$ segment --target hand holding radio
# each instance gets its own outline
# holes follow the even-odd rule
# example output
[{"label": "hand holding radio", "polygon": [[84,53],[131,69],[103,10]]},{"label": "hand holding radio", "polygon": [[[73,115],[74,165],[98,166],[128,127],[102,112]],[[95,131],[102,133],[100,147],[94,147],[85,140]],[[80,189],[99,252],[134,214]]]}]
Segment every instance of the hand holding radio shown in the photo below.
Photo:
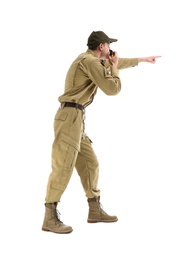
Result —
[{"label": "hand holding radio", "polygon": [[110,50],[108,54],[108,58],[110,65],[117,67],[119,58],[117,52],[114,51],[110,49]]}]

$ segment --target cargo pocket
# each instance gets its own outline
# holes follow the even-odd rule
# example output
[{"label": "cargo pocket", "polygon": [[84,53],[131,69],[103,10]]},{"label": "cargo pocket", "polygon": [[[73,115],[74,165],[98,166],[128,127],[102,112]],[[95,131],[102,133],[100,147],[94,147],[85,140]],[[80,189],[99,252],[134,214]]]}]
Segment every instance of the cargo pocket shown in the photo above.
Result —
[{"label": "cargo pocket", "polygon": [[67,143],[66,142],[65,144],[63,140],[62,144],[63,142],[65,146],[66,146],[66,154],[64,162],[64,168],[71,169],[72,171],[75,165],[78,153],[78,150],[74,147],[71,145]]},{"label": "cargo pocket", "polygon": [[80,140],[76,140],[74,139],[70,136],[64,133],[61,133],[60,139],[66,143],[71,145],[73,147],[78,151],[80,151]]},{"label": "cargo pocket", "polygon": [[68,113],[60,109],[59,108],[56,114],[54,119],[57,120],[65,121],[68,115]]},{"label": "cargo pocket", "polygon": [[79,143],[73,139],[69,136],[65,135],[67,134],[62,133],[61,136],[61,149],[60,154],[64,155],[64,167],[73,169],[75,165],[78,153],[80,149],[80,143]]}]

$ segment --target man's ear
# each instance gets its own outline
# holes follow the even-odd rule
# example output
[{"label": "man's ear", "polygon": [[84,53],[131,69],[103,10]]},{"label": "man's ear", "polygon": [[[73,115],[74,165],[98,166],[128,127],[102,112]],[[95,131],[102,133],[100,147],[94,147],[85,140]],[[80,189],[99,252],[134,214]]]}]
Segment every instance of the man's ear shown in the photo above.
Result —
[{"label": "man's ear", "polygon": [[103,43],[100,43],[98,47],[101,52],[103,49]]}]

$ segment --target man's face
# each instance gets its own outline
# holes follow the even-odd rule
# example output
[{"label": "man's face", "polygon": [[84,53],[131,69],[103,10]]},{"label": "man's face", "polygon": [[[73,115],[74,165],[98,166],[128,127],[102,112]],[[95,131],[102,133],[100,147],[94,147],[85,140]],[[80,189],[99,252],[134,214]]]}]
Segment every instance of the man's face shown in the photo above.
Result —
[{"label": "man's face", "polygon": [[102,43],[101,46],[101,59],[107,59],[109,54],[110,46],[110,44],[108,43]]}]

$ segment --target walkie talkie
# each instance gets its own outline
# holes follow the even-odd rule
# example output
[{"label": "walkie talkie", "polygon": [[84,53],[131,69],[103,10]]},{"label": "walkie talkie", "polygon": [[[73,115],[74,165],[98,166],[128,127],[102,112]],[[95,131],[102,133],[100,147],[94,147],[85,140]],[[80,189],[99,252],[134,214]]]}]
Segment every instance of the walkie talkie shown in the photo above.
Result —
[{"label": "walkie talkie", "polygon": [[110,55],[112,58],[115,54],[115,52],[110,49]]}]

